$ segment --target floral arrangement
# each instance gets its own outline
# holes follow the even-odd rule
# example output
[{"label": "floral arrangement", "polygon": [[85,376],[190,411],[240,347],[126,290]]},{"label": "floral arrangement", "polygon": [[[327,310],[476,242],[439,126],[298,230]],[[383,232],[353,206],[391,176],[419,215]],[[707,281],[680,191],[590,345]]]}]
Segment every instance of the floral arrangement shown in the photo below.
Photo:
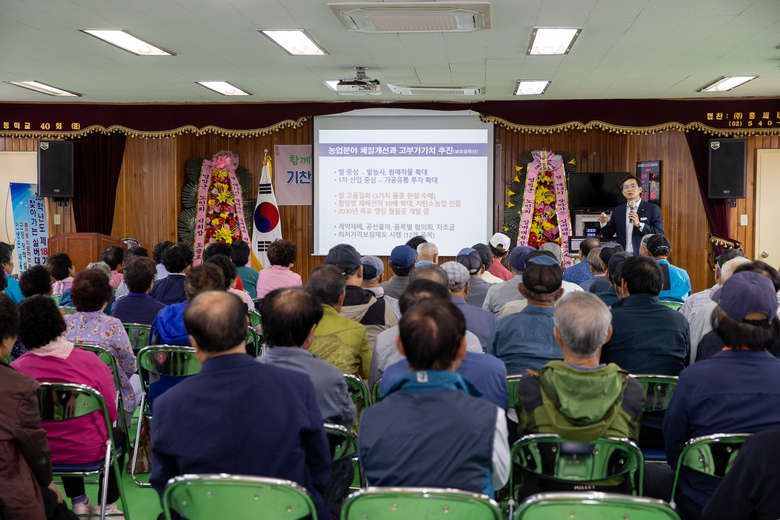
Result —
[{"label": "floral arrangement", "polygon": [[232,191],[229,178],[228,168],[233,169],[229,155],[221,155],[216,158],[211,174],[211,179],[208,191],[205,239],[205,243],[223,242],[230,244],[235,240],[251,241],[251,237],[242,237],[239,224],[236,219],[236,212],[235,195]]},{"label": "floral arrangement", "polygon": [[528,245],[532,247],[537,248],[547,242],[553,242],[561,245],[561,238],[558,225],[554,187],[554,182],[551,170],[541,170],[534,185],[535,195],[535,205],[528,240]]}]

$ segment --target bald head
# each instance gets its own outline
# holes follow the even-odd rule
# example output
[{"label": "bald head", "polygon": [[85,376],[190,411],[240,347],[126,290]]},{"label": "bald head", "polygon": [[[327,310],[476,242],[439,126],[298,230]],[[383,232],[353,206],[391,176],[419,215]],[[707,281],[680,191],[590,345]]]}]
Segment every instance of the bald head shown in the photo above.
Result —
[{"label": "bald head", "polygon": [[433,264],[425,264],[418,267],[409,274],[409,284],[415,280],[420,279],[430,280],[440,284],[447,288],[448,284],[448,277],[446,271],[440,266]]},{"label": "bald head", "polygon": [[191,339],[199,349],[208,354],[218,354],[227,351],[245,344],[248,323],[245,304],[236,296],[224,291],[207,291],[199,294],[191,301],[184,314],[184,321],[186,330]]}]

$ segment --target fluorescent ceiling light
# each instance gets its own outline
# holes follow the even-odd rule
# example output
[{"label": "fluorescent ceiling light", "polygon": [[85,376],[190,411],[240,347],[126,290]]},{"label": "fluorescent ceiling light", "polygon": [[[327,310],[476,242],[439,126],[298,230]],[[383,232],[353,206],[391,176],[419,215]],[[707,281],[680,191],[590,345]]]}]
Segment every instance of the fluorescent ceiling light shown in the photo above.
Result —
[{"label": "fluorescent ceiling light", "polygon": [[535,27],[527,51],[527,55],[561,55],[568,54],[582,29],[578,28]]},{"label": "fluorescent ceiling light", "polygon": [[209,89],[226,96],[241,96],[252,95],[226,82],[218,81],[198,81],[197,83]]},{"label": "fluorescent ceiling light", "polygon": [[729,91],[758,77],[759,76],[735,76],[733,77],[723,77],[716,81],[698,90],[698,92],[722,92]]},{"label": "fluorescent ceiling light", "polygon": [[329,88],[335,92],[337,89],[336,90],[336,85],[341,81],[339,80],[323,80],[323,83]]},{"label": "fluorescent ceiling light", "polygon": [[539,95],[544,94],[551,82],[551,80],[518,80],[514,95]]},{"label": "fluorescent ceiling light", "polygon": [[80,31],[95,37],[131,53],[141,56],[172,56],[176,54],[144,41],[123,30],[104,30],[80,29]]},{"label": "fluorescent ceiling light", "polygon": [[302,30],[261,30],[259,31],[291,55],[322,56],[329,54],[317,44],[317,43]]},{"label": "fluorescent ceiling light", "polygon": [[14,85],[52,96],[65,97],[81,97],[81,94],[79,94],[67,91],[51,86],[35,81],[3,81],[6,83]]}]

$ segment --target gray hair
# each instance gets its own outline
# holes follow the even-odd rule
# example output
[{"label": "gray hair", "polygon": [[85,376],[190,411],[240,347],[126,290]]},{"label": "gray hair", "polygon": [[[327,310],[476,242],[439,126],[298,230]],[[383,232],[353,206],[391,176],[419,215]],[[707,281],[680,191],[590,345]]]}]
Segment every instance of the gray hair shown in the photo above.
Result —
[{"label": "gray hair", "polygon": [[434,255],[438,254],[438,250],[437,246],[433,243],[429,242],[418,244],[417,248],[417,252],[419,256],[433,257]]},{"label": "gray hair", "polygon": [[110,282],[112,278],[112,272],[110,266],[106,262],[100,261],[98,262],[89,263],[86,269],[95,269],[105,273]]},{"label": "gray hair", "polygon": [[643,236],[640,243],[640,247],[643,246],[647,249],[647,244],[651,238],[652,238],[656,235],[654,234],[645,234],[647,235],[643,235]]},{"label": "gray hair", "polygon": [[434,264],[424,264],[424,265],[417,267],[409,273],[409,283],[417,279],[427,279],[443,285],[445,287],[449,287],[449,282],[447,272],[441,267]]},{"label": "gray hair", "polygon": [[612,315],[605,303],[597,295],[587,292],[578,291],[570,293],[559,299],[555,306],[554,315],[554,324],[561,335],[564,344],[571,353],[579,357],[589,357],[595,355],[598,350],[605,342],[607,338]]},{"label": "gray hair", "polygon": [[594,271],[599,272],[604,272],[602,266],[600,257],[601,247],[597,247],[590,250],[588,254],[587,261],[589,265]]},{"label": "gray hair", "polygon": [[746,263],[750,263],[749,259],[742,257],[736,257],[724,263],[720,270],[721,270],[720,279],[724,282],[733,275],[735,270],[741,265]]}]

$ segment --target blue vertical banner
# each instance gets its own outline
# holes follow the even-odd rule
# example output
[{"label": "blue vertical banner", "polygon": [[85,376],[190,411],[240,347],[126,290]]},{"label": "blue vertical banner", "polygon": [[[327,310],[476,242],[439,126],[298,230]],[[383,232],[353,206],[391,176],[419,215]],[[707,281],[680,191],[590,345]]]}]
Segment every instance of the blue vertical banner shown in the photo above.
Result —
[{"label": "blue vertical banner", "polygon": [[44,199],[38,196],[36,184],[16,183],[10,183],[10,190],[12,201],[15,226],[16,248],[18,258],[17,269],[20,274],[31,266],[44,264],[48,256],[48,242],[49,238]]}]

